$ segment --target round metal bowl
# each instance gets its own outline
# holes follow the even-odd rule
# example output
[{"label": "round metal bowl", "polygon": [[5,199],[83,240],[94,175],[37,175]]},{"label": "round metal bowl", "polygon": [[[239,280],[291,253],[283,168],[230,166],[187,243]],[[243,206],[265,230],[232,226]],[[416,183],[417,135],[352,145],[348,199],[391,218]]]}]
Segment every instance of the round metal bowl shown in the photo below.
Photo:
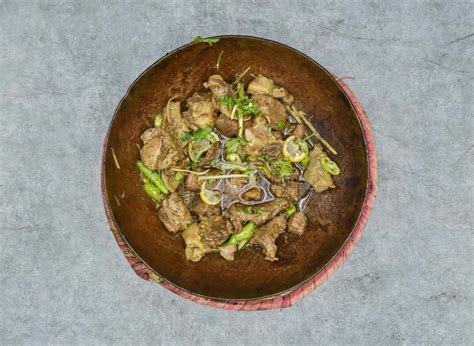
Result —
[{"label": "round metal bowl", "polygon": [[[253,301],[284,296],[320,277],[331,266],[338,265],[347,254],[362,230],[375,195],[376,185],[376,158],[368,122],[360,107],[332,75],[309,57],[283,44],[263,39],[244,36],[221,36],[219,42],[211,46],[204,43],[191,43],[171,52],[144,71],[131,86],[118,106],[105,139],[102,178],[104,202],[111,227],[125,254],[136,271],[145,278],[160,278],[167,288],[187,296],[226,302]],[[313,193],[306,208],[310,224],[303,236],[288,234],[277,239],[279,262],[266,261],[261,251],[247,249],[238,253],[234,261],[226,261],[215,253],[207,255],[197,264],[185,259],[183,240],[167,231],[158,218],[154,203],[145,195],[135,163],[139,157],[140,133],[152,126],[154,115],[163,108],[169,98],[176,95],[182,100],[190,96],[210,75],[218,73],[228,80],[232,80],[249,66],[253,75],[261,73],[287,89],[294,95],[296,107],[305,111],[321,134],[339,153],[332,157],[342,169],[342,175],[333,178],[337,188],[320,193]],[[218,57],[223,50],[222,59],[218,71],[215,66]]]}]

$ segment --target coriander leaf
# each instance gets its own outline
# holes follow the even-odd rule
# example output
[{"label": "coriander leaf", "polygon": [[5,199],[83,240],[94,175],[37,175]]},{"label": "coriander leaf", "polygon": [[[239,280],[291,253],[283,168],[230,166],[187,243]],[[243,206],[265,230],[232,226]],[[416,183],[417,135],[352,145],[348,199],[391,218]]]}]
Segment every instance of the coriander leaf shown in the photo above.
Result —
[{"label": "coriander leaf", "polygon": [[244,88],[242,83],[238,83],[237,86],[236,96],[232,97],[227,95],[222,96],[219,98],[219,102],[224,105],[230,110],[236,105],[236,112],[238,117],[242,118],[246,115],[251,115],[255,116],[260,114],[260,111],[255,100],[251,99],[250,97],[245,94]]},{"label": "coriander leaf", "polygon": [[277,129],[282,130],[286,127],[286,125],[285,121],[281,120],[279,120],[276,124]]},{"label": "coriander leaf", "polygon": [[272,171],[283,176],[287,176],[291,174],[292,168],[293,168],[291,163],[287,160],[276,160],[271,163],[271,165]]},{"label": "coriander leaf", "polygon": [[249,143],[248,142],[244,137],[235,137],[237,138],[232,138],[228,140],[225,142],[224,147],[226,151],[226,153],[230,154],[235,153],[243,146],[244,146]]},{"label": "coriander leaf", "polygon": [[218,100],[220,103],[224,105],[230,110],[232,109],[235,103],[232,97],[231,97],[227,95],[223,95],[225,96],[221,96]]},{"label": "coriander leaf", "polygon": [[193,42],[200,43],[207,43],[211,46],[215,43],[219,42],[220,39],[218,38],[204,38],[200,36],[196,36],[193,40]]},{"label": "coriander leaf", "polygon": [[211,127],[207,127],[209,128],[198,129],[194,131],[192,136],[194,140],[196,140],[207,139],[209,135],[212,131],[212,129]]},{"label": "coriander leaf", "polygon": [[184,142],[187,142],[191,140],[192,136],[193,135],[189,132],[185,132],[180,136],[180,140]]}]

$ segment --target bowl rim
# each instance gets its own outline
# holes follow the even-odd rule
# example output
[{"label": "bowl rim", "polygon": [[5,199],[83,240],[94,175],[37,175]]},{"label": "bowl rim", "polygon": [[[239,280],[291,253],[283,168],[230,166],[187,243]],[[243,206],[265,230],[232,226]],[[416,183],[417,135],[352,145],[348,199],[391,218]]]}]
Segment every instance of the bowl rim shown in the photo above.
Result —
[{"label": "bowl rim", "polygon": [[[362,206],[356,221],[345,241],[330,260],[307,278],[287,289],[267,295],[249,298],[225,298],[209,296],[193,292],[174,283],[159,274],[140,257],[126,239],[114,217],[110,207],[111,203],[106,190],[105,163],[106,152],[111,130],[118,112],[122,104],[141,77],[171,55],[176,53],[189,46],[200,43],[192,41],[176,48],[162,56],[137,76],[127,89],[117,106],[111,119],[104,138],[100,163],[101,167],[101,188],[103,204],[110,228],[114,232],[113,227],[130,253],[147,268],[139,270],[132,265],[132,269],[141,277],[145,279],[150,279],[148,274],[145,278],[146,271],[155,275],[155,280],[174,293],[181,295],[186,294],[188,299],[207,304],[211,301],[218,303],[239,303],[271,300],[277,297],[284,297],[301,288],[305,287],[309,282],[314,281],[314,285],[310,288],[309,292],[302,292],[303,296],[296,299],[301,299],[327,279],[331,273],[339,267],[353,249],[363,230],[373,206],[377,192],[378,174],[378,165],[374,138],[368,118],[364,110],[351,91],[341,80],[348,77],[338,78],[312,58],[298,50],[283,43],[269,39],[248,35],[238,35],[231,34],[227,35],[209,36],[209,38],[225,39],[230,38],[240,38],[266,42],[278,45],[290,50],[306,59],[317,66],[334,82],[349,103],[352,110],[356,117],[363,136],[367,160],[368,173],[364,199]],[[120,248],[126,257],[125,251],[119,243]],[[321,278],[321,274],[326,274]],[[116,238],[117,243],[120,240]]]}]

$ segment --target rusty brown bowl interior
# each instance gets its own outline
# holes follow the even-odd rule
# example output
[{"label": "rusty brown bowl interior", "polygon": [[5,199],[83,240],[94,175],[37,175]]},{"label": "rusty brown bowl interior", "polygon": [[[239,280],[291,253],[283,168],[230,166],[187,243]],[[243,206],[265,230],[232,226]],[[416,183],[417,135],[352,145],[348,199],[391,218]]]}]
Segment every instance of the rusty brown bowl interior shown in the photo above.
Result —
[{"label": "rusty brown bowl interior", "polygon": [[[104,160],[104,188],[115,225],[125,241],[140,259],[164,280],[188,292],[210,298],[228,300],[250,300],[273,296],[290,291],[316,275],[336,255],[350,235],[359,217],[367,190],[368,170],[366,145],[360,124],[351,104],[330,73],[310,58],[294,49],[276,42],[247,36],[221,36],[220,41],[212,46],[203,43],[186,45],[168,54],[143,72],[131,86],[117,108],[106,138]],[[167,231],[158,218],[154,203],[145,196],[135,163],[139,157],[140,133],[152,126],[154,115],[161,111],[169,98],[176,95],[182,100],[190,96],[210,75],[218,73],[228,80],[232,80],[249,66],[253,75],[261,73],[288,89],[295,97],[297,108],[304,110],[320,133],[339,152],[333,158],[342,169],[342,174],[334,179],[337,188],[323,193],[313,193],[306,208],[310,224],[303,236],[285,234],[277,239],[279,262],[266,261],[261,251],[246,249],[238,253],[234,261],[227,261],[213,252],[197,263],[186,261],[183,240]],[[219,70],[215,67],[220,51],[224,51]],[[120,169],[114,163],[112,148],[118,160]],[[247,83],[251,77],[247,74]]]}]

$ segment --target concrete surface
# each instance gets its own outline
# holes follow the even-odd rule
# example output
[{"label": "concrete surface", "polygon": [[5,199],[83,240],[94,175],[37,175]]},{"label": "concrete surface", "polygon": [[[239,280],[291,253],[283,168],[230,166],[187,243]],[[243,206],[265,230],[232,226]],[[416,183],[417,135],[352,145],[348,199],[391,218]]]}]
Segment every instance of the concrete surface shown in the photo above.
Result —
[{"label": "concrete surface", "polygon": [[[271,344],[473,344],[473,155],[474,1],[343,1],[320,3],[309,1],[198,1],[190,2],[114,1],[0,1],[0,283],[0,344]],[[99,171],[102,140],[117,103],[136,76],[159,57],[199,35],[206,36],[226,33],[251,34],[284,42],[310,55],[339,76],[356,77],[348,82],[368,112],[376,135],[380,168],[380,187],[375,209],[356,250],[342,267],[315,292],[292,308],[281,311],[236,313],[213,309],[184,300],[156,285],[139,279],[128,266],[109,232],[101,201]]]}]

